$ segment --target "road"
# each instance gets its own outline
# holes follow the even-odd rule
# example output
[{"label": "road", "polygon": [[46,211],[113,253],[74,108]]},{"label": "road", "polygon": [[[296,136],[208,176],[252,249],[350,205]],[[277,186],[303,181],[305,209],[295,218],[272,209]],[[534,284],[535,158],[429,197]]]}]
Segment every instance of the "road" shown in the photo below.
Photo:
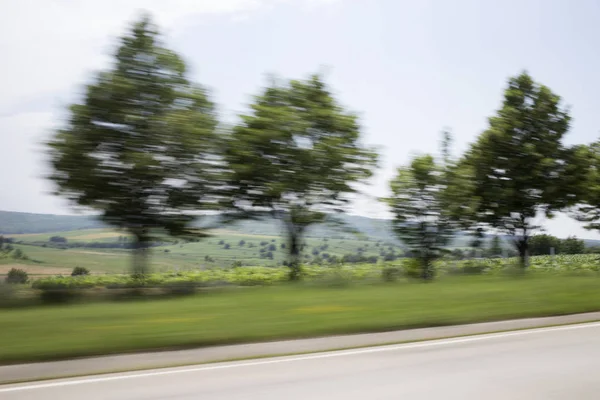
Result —
[{"label": "road", "polygon": [[529,330],[343,351],[145,371],[0,386],[0,398],[4,400],[31,399],[92,400],[96,399],[127,400],[191,399],[238,400],[246,399],[274,400],[325,399],[330,400],[375,399],[483,399],[490,400],[545,399],[600,399],[600,322]]}]

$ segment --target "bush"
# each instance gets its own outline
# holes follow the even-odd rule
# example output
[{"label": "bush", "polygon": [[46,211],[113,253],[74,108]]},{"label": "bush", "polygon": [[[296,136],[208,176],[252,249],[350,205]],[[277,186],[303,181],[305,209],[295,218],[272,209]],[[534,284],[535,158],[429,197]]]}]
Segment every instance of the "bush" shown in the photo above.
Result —
[{"label": "bush", "polygon": [[410,258],[404,261],[403,267],[403,271],[405,276],[409,278],[420,279],[422,278],[422,266],[420,260],[416,258]]},{"label": "bush", "polygon": [[11,257],[14,259],[20,260],[18,259],[26,260],[28,257],[23,253],[21,249],[18,248],[13,251],[12,250]]},{"label": "bush", "polygon": [[479,264],[477,264],[471,261],[467,261],[464,265],[462,269],[463,274],[470,275],[478,275],[484,273],[487,269],[485,265]]},{"label": "bush", "polygon": [[90,274],[90,270],[84,267],[82,267],[76,266],[72,271],[71,276],[83,276],[88,275]]},{"label": "bush", "polygon": [[224,247],[224,249],[230,249],[230,244],[225,244]]},{"label": "bush", "polygon": [[28,282],[28,276],[27,272],[21,269],[12,268],[8,273],[5,279],[5,282],[11,284],[24,284]]},{"label": "bush", "polygon": [[382,277],[385,282],[394,282],[396,281],[400,278],[402,274],[402,270],[400,268],[394,267],[387,267],[382,270]]}]

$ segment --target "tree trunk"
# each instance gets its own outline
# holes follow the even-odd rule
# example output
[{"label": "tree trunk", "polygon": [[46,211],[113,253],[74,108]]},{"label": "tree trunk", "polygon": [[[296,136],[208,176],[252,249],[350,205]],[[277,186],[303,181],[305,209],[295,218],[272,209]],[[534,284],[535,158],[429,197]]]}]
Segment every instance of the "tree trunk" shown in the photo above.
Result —
[{"label": "tree trunk", "polygon": [[433,263],[433,259],[427,255],[425,255],[425,256],[421,258],[421,277],[424,281],[428,281],[432,280],[434,276]]},{"label": "tree trunk", "polygon": [[528,239],[524,238],[519,240],[516,244],[517,249],[519,253],[520,264],[521,268],[526,269],[529,265],[529,257],[528,250],[529,252]]},{"label": "tree trunk", "polygon": [[295,227],[291,227],[288,229],[289,245],[289,265],[290,270],[289,275],[289,281],[298,281],[301,275],[300,254],[300,246],[299,242],[300,238],[297,231],[296,231]]},{"label": "tree trunk", "polygon": [[135,242],[134,243],[133,253],[132,268],[132,275],[137,278],[142,278],[149,273],[148,256],[148,242],[149,240],[147,234],[143,231],[136,231],[131,233],[133,233]]}]

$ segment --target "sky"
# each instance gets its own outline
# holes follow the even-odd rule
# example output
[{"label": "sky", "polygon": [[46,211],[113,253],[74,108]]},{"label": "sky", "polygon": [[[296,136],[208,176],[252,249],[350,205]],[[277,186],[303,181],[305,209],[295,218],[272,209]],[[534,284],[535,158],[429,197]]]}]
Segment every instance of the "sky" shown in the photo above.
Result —
[{"label": "sky", "polygon": [[[67,105],[80,100],[81,90],[97,72],[109,67],[116,40],[143,11],[149,12],[160,27],[167,46],[183,55],[190,68],[190,78],[208,87],[223,119],[232,122],[266,83],[268,74],[297,79],[322,71],[340,103],[359,115],[365,143],[379,147],[382,165],[350,212],[369,217],[389,217],[386,208],[375,199],[388,194],[388,183],[397,169],[417,153],[438,153],[442,128],[450,128],[454,137],[453,153],[458,156],[487,126],[487,119],[499,108],[508,78],[525,70],[564,99],[574,121],[564,143],[589,143],[598,139],[600,98],[595,92],[600,86],[600,2],[593,0],[450,0],[169,0],[114,0],[92,1],[66,0],[8,0],[0,2],[0,172],[0,210],[41,213],[70,214],[74,212],[65,201],[51,194],[52,186],[43,178],[49,169],[41,145],[62,123]],[[600,235],[583,229],[580,224],[563,215],[543,223],[549,232],[562,238],[571,235],[599,239]]]}]

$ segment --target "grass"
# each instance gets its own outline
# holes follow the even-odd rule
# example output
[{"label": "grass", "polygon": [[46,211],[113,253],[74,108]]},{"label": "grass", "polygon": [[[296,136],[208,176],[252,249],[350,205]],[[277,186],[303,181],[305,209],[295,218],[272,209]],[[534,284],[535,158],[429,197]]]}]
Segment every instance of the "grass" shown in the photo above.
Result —
[{"label": "grass", "polygon": [[408,328],[449,325],[507,319],[596,311],[600,310],[600,279],[591,277],[537,275],[518,278],[505,278],[486,276],[450,278],[431,283],[361,285],[337,288],[298,286],[283,286],[226,291],[166,300],[103,303],[0,310],[0,363],[46,360],[155,349],[167,349],[361,332],[373,332]]}]

